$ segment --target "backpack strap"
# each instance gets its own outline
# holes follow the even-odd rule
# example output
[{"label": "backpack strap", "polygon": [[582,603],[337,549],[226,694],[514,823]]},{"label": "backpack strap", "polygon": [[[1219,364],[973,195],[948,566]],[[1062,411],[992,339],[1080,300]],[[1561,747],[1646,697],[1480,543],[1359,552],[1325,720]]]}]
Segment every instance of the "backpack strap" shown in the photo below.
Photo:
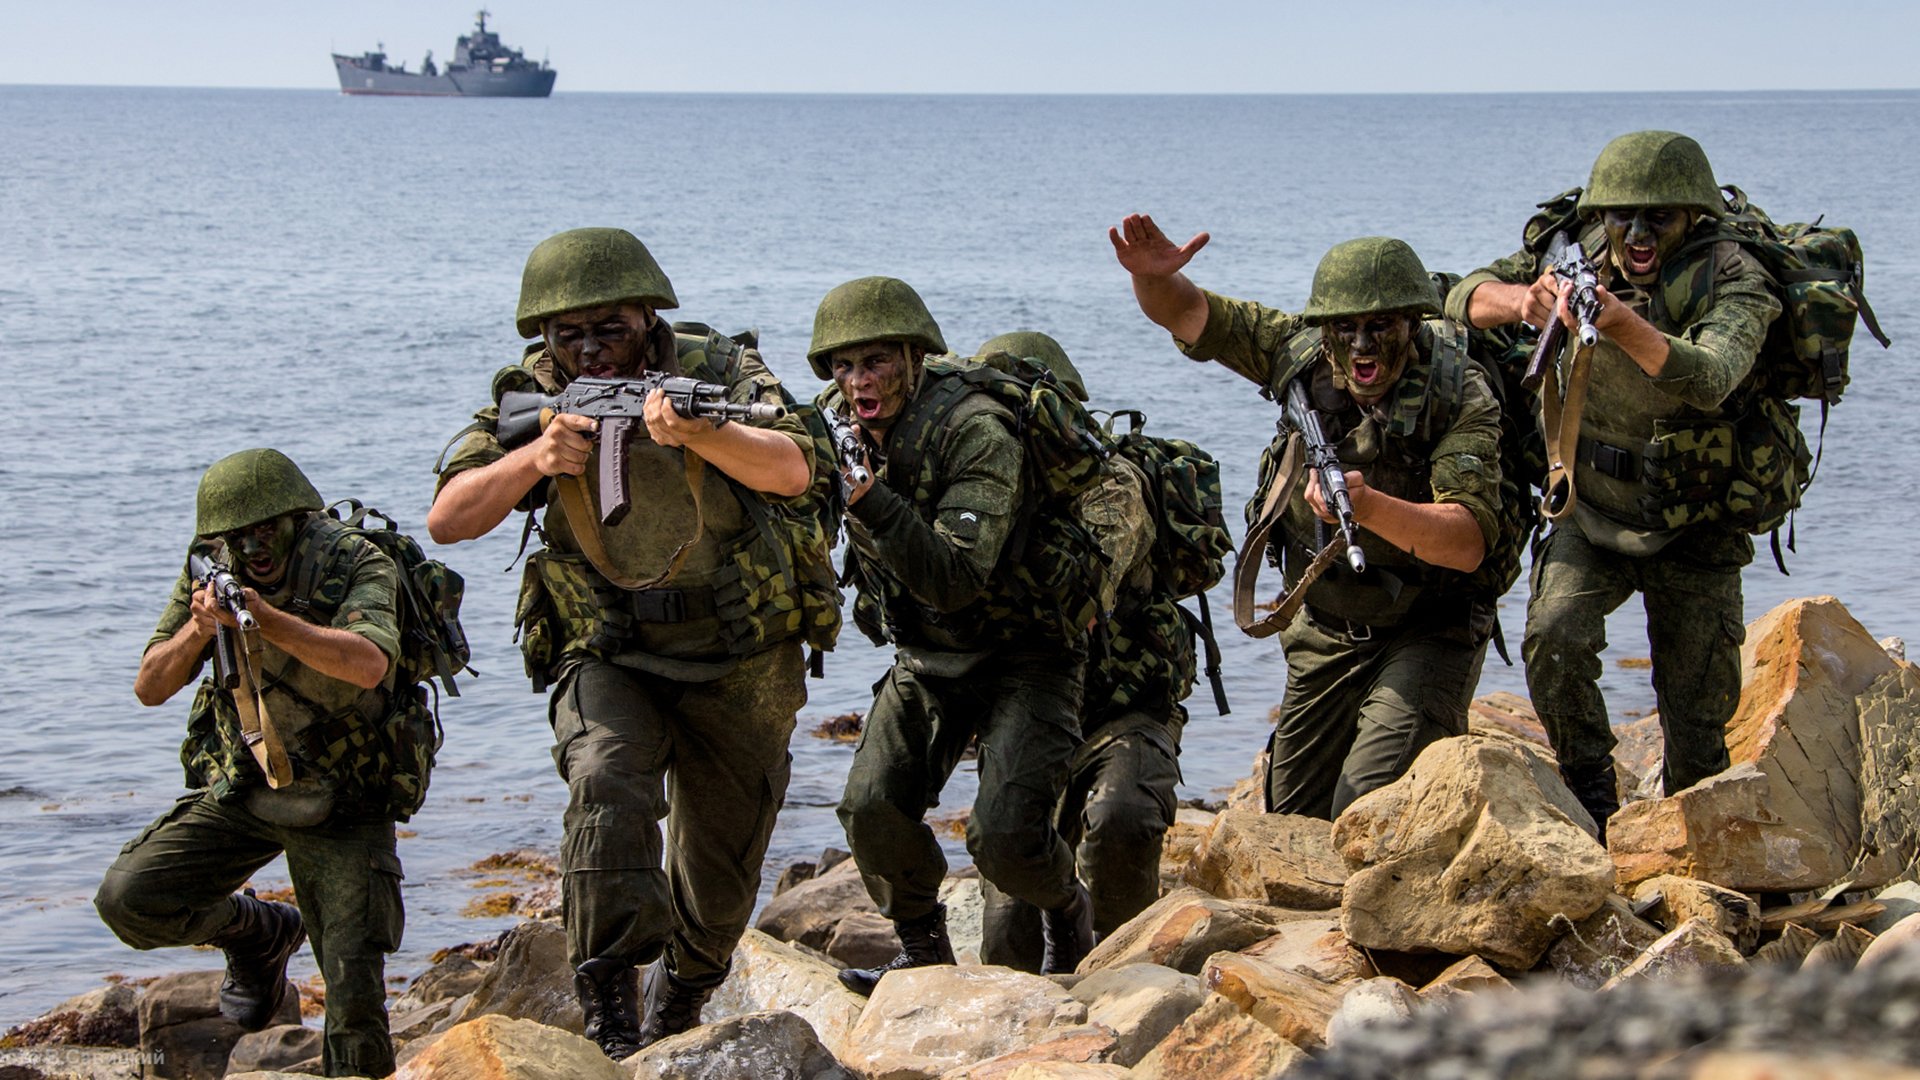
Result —
[{"label": "backpack strap", "polygon": [[1197,617],[1182,605],[1175,602],[1174,607],[1180,612],[1204,647],[1205,665],[1203,669],[1211,688],[1219,715],[1230,715],[1230,709],[1225,692],[1222,674],[1222,657],[1215,635],[1206,594],[1203,590],[1197,595],[1201,614]]}]

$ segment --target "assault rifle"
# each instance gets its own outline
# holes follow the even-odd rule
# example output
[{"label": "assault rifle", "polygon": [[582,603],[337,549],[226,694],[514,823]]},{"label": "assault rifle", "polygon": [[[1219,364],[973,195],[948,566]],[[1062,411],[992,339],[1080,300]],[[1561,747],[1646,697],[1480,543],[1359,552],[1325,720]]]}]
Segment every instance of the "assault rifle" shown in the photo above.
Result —
[{"label": "assault rifle", "polygon": [[1318,413],[1311,406],[1305,386],[1306,375],[1302,375],[1288,384],[1283,403],[1283,415],[1286,423],[1300,433],[1304,444],[1307,467],[1317,475],[1325,503],[1335,511],[1346,546],[1347,561],[1355,573],[1366,571],[1366,557],[1358,541],[1351,499],[1344,477],[1344,467],[1338,458],[1335,444],[1327,439]]},{"label": "assault rifle", "polygon": [[850,495],[852,488],[867,483],[871,478],[871,472],[867,466],[865,448],[853,427],[837,409],[823,407],[821,414],[830,434],[837,456],[846,470],[842,478],[842,495]]},{"label": "assault rifle", "polygon": [[[1597,340],[1598,332],[1594,324],[1602,310],[1597,290],[1599,283],[1597,269],[1579,243],[1562,231],[1555,234],[1545,255],[1546,268],[1553,273],[1564,287],[1572,287],[1572,294],[1568,299],[1568,309],[1578,324],[1579,341],[1582,347],[1591,347]],[[1521,380],[1522,387],[1529,391],[1537,391],[1544,377],[1547,365],[1555,361],[1565,339],[1566,327],[1556,315],[1542,328]]]},{"label": "assault rifle", "polygon": [[663,390],[671,407],[682,417],[757,421],[777,419],[785,414],[784,406],[759,403],[740,404],[727,401],[728,386],[652,371],[633,378],[618,379],[577,377],[557,396],[531,392],[507,392],[502,395],[494,434],[510,450],[533,440],[555,414],[566,412],[599,420],[599,489],[602,523],[615,526],[632,507],[627,475],[628,447],[638,420],[643,431],[644,405],[652,390]]},{"label": "assault rifle", "polygon": [[[234,617],[242,633],[256,631],[259,625],[248,606],[243,588],[230,570],[195,552],[189,555],[189,572],[196,584],[208,589],[217,603]],[[238,688],[240,681],[239,655],[232,630],[223,624],[217,627],[214,656],[215,677],[219,686],[230,691]]]}]

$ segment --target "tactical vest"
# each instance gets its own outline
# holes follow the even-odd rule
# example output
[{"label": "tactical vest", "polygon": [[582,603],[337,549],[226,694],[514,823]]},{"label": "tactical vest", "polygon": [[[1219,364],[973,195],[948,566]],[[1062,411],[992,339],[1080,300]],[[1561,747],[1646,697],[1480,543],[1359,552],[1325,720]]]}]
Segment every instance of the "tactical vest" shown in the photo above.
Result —
[{"label": "tactical vest", "polygon": [[[818,469],[812,490],[802,498],[773,503],[711,467],[702,479],[705,529],[676,578],[659,587],[634,592],[614,585],[591,566],[573,539],[574,524],[547,495],[553,481],[536,486],[528,511],[547,505],[544,527],[529,518],[529,529],[540,529],[545,548],[527,559],[515,616],[526,670],[538,691],[552,683],[567,658],[589,656],[638,667],[658,666],[658,661],[722,662],[800,638],[815,649],[814,670],[819,673],[819,653],[833,648],[840,624],[840,593],[829,555],[833,540],[830,503],[837,491],[830,472]],[[678,361],[683,375],[734,387],[736,400],[753,400],[766,388],[742,380],[741,363],[748,345],[693,324],[675,324]],[[632,444],[629,472],[670,487],[654,504],[660,535],[691,535],[690,500],[683,478],[684,450],[651,444],[640,431]],[[535,345],[521,364],[501,370],[492,381],[494,401],[513,389],[557,393],[561,381]],[[815,461],[834,461],[828,431],[781,390],[783,401],[800,413],[814,442]],[[652,527],[657,523],[629,514],[633,526]],[[664,539],[663,560],[675,541]]]},{"label": "tactical vest", "polygon": [[[396,732],[388,729],[405,719],[406,708],[394,709],[393,674],[379,687],[364,690],[311,669],[263,639],[259,678],[268,712],[285,741],[296,777],[325,777],[334,786],[336,806],[366,814],[392,811]],[[267,597],[279,609],[318,626],[330,626],[346,596],[350,569],[368,552],[378,551],[344,524],[326,515],[314,514],[297,537],[289,561],[284,597]],[[208,788],[216,800],[229,801],[266,782],[243,739],[238,712],[231,692],[218,688],[211,676],[203,681],[194,700],[180,756],[189,788]],[[217,550],[217,544],[196,543],[195,550],[207,553]]]},{"label": "tactical vest", "polygon": [[[1327,438],[1337,441],[1340,461],[1362,474],[1369,486],[1411,502],[1432,502],[1430,452],[1448,432],[1464,401],[1466,369],[1470,362],[1464,333],[1444,320],[1426,320],[1418,336],[1425,356],[1409,366],[1389,393],[1390,414],[1381,422],[1334,384],[1320,329],[1310,327],[1289,338],[1287,362],[1276,367],[1273,384],[1262,392],[1275,397],[1300,371],[1310,372],[1309,398],[1320,413]],[[1359,537],[1370,569],[1357,575],[1341,560],[1336,560],[1306,592],[1306,605],[1319,616],[1371,627],[1396,626],[1417,607],[1437,606],[1449,598],[1490,602],[1505,590],[1473,575],[1425,563],[1370,532],[1362,529]],[[1327,528],[1306,504],[1303,494],[1296,493],[1282,520],[1283,542],[1268,549],[1268,559],[1284,569],[1288,580],[1297,580],[1328,540]],[[1255,524],[1277,474],[1286,439],[1285,425],[1262,454],[1256,491],[1245,510],[1249,528]],[[1502,534],[1495,545],[1519,542]],[[1496,558],[1497,552],[1490,549],[1483,565]]]},{"label": "tactical vest", "polygon": [[[931,520],[946,489],[945,465],[949,440],[971,417],[984,413],[1001,423],[1025,446],[1023,484],[1012,530],[982,596],[958,611],[942,612],[920,602],[876,560],[859,557],[850,546],[848,578],[857,584],[855,622],[877,644],[894,644],[963,652],[989,650],[1033,630],[1070,645],[1083,641],[1096,606],[1090,569],[1100,555],[1093,537],[1071,512],[1069,496],[1043,494],[1048,485],[1037,470],[1080,466],[1042,461],[1031,433],[986,384],[998,380],[1001,387],[1016,380],[984,365],[930,358],[922,364],[922,384],[899,418],[888,441],[879,480],[904,499],[925,519]],[[819,399],[821,408],[838,408],[842,401],[837,388],[831,388]]]}]

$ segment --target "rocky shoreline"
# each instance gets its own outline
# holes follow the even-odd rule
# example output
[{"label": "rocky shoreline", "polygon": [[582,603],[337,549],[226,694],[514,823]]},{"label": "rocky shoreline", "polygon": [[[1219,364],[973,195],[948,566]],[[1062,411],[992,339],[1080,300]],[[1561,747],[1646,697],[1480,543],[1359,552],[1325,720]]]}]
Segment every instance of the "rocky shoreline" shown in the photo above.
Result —
[{"label": "rocky shoreline", "polygon": [[[487,910],[526,916],[497,940],[445,950],[389,1002],[402,1078],[751,1077],[991,1080],[1481,1077],[1838,1078],[1920,1080],[1920,670],[1825,596],[1783,604],[1748,626],[1742,701],[1728,732],[1734,768],[1671,797],[1658,797],[1660,733],[1654,716],[1620,730],[1623,806],[1601,847],[1592,821],[1565,789],[1525,699],[1499,694],[1475,702],[1470,734],[1431,746],[1400,781],[1360,799],[1335,822],[1261,813],[1251,777],[1218,810],[1182,809],[1162,859],[1163,898],[1101,943],[1072,976],[1044,977],[978,963],[981,888],[970,869],[952,875],[942,892],[960,965],[893,972],[867,1000],[839,986],[836,969],[888,959],[898,945],[842,851],[788,868],[696,1028],[616,1065],[581,1036],[549,858],[518,852],[489,859]],[[0,1080],[150,1075],[270,1078],[319,1071],[312,986],[273,1028],[247,1036],[216,1014],[217,954],[200,971],[102,987],[10,1032],[0,1044]]]}]

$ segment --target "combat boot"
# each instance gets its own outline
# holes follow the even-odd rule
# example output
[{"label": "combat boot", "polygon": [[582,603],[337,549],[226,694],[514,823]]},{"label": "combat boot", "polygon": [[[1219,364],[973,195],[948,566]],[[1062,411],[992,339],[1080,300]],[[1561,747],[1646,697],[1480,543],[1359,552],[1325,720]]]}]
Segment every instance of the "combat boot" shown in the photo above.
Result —
[{"label": "combat boot", "polygon": [[638,1008],[638,973],[632,965],[610,958],[595,958],[585,962],[576,969],[574,987],[583,1011],[585,1036],[597,1044],[608,1057],[617,1061],[629,1057],[642,1047]]},{"label": "combat boot", "polygon": [[1577,801],[1593,818],[1597,827],[1597,841],[1605,846],[1608,820],[1620,808],[1615,765],[1612,758],[1600,763],[1575,766],[1561,765],[1558,771]]},{"label": "combat boot", "polygon": [[903,948],[897,956],[880,967],[868,969],[846,969],[839,972],[840,981],[850,989],[864,996],[870,995],[882,976],[888,971],[943,964],[950,965],[956,963],[945,920],[945,905],[937,905],[927,915],[908,920],[894,920],[896,932]]},{"label": "combat boot", "polygon": [[236,908],[235,919],[205,943],[223,949],[227,968],[219,992],[219,1013],[251,1033],[267,1028],[286,998],[286,971],[290,958],[306,938],[300,911],[292,904],[258,900],[251,888],[233,897]]},{"label": "combat boot", "polygon": [[699,1024],[701,1011],[719,984],[697,986],[680,979],[665,968],[661,961],[647,971],[645,991],[645,1018],[640,1029],[639,1042],[643,1047],[668,1037],[686,1032]]},{"label": "combat boot", "polygon": [[1075,879],[1073,898],[1060,908],[1042,911],[1043,956],[1041,974],[1071,974],[1094,945],[1093,907],[1089,891],[1083,883]]}]

